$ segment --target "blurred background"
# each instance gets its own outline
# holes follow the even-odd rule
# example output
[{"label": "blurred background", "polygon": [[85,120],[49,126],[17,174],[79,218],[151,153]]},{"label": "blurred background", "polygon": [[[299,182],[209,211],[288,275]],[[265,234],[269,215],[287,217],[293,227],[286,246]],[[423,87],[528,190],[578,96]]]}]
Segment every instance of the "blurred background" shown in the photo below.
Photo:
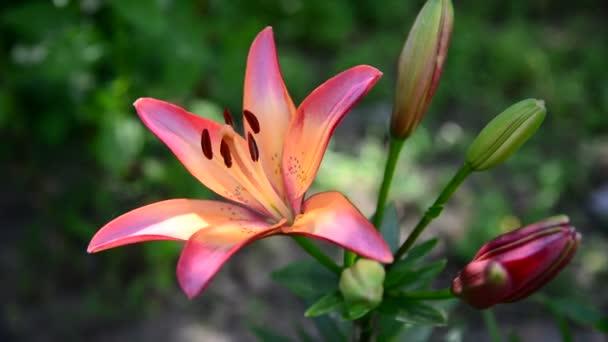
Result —
[{"label": "blurred background", "polygon": [[[382,70],[385,76],[345,120],[333,139],[312,192],[333,189],[343,191],[368,215],[372,214],[385,156],[387,123],[390,112],[397,59],[410,26],[423,1],[282,0],[278,1],[72,0],[34,1],[2,1],[0,8],[0,148],[2,186],[0,200],[3,236],[0,240],[0,340],[37,341],[215,341],[252,340],[265,334],[255,327],[269,327],[283,335],[315,334],[313,324],[301,316],[306,305],[270,279],[272,270],[305,257],[292,240],[278,237],[262,241],[241,251],[225,265],[207,291],[191,302],[178,289],[174,271],[181,244],[173,242],[154,242],[115,249],[89,256],[85,251],[91,237],[105,223],[124,212],[161,199],[213,197],[141,123],[131,105],[136,98],[147,96],[171,101],[203,116],[220,118],[223,107],[240,112],[245,62],[250,42],[264,26],[273,25],[285,81],[296,104],[314,88],[338,72],[357,64],[370,64]],[[462,161],[465,149],[485,123],[513,102],[530,97],[545,99],[549,114],[537,135],[503,166],[471,177],[451,200],[443,216],[430,227],[427,236],[442,236],[437,256],[448,256],[448,268],[436,286],[444,287],[485,241],[514,227],[565,212],[583,234],[583,244],[572,265],[537,297],[496,310],[502,329],[517,341],[559,340],[559,329],[569,326],[579,341],[605,341],[608,305],[608,119],[608,4],[599,0],[519,0],[513,1],[455,0],[455,28],[443,77],[424,123],[404,146],[392,194],[405,235]],[[488,340],[478,312],[459,304],[450,327],[438,329],[429,337],[436,341]],[[336,248],[323,246],[328,252],[338,256]]]}]

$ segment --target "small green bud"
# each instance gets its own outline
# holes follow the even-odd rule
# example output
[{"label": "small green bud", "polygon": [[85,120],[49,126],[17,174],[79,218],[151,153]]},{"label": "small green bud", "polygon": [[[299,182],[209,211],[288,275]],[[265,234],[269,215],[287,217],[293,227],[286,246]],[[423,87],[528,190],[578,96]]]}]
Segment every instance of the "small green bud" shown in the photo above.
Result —
[{"label": "small green bud", "polygon": [[544,101],[533,99],[528,99],[519,102],[511,106],[497,116],[489,123],[484,128],[473,142],[469,149],[466,157],[466,161],[474,171],[479,171],[491,168],[501,163],[505,160],[512,154],[534,134],[544,119],[546,112]]},{"label": "small green bud", "polygon": [[390,130],[393,137],[405,139],[413,132],[425,114],[438,85],[445,61],[453,26],[453,8],[451,0],[428,0],[419,13],[410,31],[400,56],[398,66],[398,74]]},{"label": "small green bud", "polygon": [[339,283],[339,288],[347,305],[352,306],[364,306],[369,309],[373,309],[381,303],[383,294],[383,284],[385,276],[385,271],[383,266],[379,263],[375,261],[366,259],[359,259],[356,263],[342,272]]}]

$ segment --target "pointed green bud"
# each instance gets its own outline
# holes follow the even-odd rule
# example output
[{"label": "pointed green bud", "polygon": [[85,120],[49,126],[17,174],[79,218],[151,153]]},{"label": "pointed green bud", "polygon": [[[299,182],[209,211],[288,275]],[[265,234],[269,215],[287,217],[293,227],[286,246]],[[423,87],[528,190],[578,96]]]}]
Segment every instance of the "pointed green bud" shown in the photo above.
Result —
[{"label": "pointed green bud", "polygon": [[544,101],[533,99],[528,99],[519,102],[511,106],[497,116],[489,123],[484,128],[473,142],[469,149],[466,157],[466,161],[474,171],[479,171],[491,168],[501,163],[505,160],[512,154],[534,134],[544,119],[546,112]]},{"label": "pointed green bud", "polygon": [[339,288],[344,298],[345,302],[348,306],[356,306],[358,307],[362,305],[371,310],[381,303],[383,294],[383,286],[385,275],[384,267],[379,263],[375,261],[366,259],[359,259],[356,263],[342,272],[339,283]]},{"label": "pointed green bud", "polygon": [[440,79],[446,57],[453,26],[453,8],[451,0],[428,0],[419,13],[410,31],[400,56],[398,67],[398,75],[390,130],[393,137],[405,139],[412,133],[422,119],[427,110]]}]

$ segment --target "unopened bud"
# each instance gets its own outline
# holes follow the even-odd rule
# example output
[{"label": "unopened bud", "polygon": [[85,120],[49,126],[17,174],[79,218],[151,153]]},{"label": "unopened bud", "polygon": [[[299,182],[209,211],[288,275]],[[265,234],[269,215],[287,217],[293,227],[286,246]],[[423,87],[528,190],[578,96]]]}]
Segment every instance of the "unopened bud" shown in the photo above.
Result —
[{"label": "unopened bud", "polygon": [[374,308],[382,302],[383,290],[383,284],[385,276],[385,271],[383,266],[378,262],[366,259],[359,259],[356,263],[342,272],[339,283],[339,288],[347,305],[362,305],[370,309]]},{"label": "unopened bud", "polygon": [[546,114],[544,100],[528,99],[519,102],[511,106],[497,116],[485,126],[469,148],[466,158],[467,162],[475,172],[491,168],[501,163],[505,160],[512,154],[534,134],[543,121]]},{"label": "unopened bud", "polygon": [[399,59],[398,75],[391,122],[391,134],[397,138],[405,139],[413,132],[425,114],[438,85],[446,57],[453,26],[453,8],[451,0],[428,0],[418,15],[405,43]]},{"label": "unopened bud", "polygon": [[581,237],[569,223],[569,219],[565,216],[557,216],[516,230],[499,236],[482,247],[475,257],[454,279],[452,283],[452,292],[471,305],[480,309],[485,309],[499,303],[504,303],[518,301],[532,294],[551,280],[567,265],[574,255]]}]

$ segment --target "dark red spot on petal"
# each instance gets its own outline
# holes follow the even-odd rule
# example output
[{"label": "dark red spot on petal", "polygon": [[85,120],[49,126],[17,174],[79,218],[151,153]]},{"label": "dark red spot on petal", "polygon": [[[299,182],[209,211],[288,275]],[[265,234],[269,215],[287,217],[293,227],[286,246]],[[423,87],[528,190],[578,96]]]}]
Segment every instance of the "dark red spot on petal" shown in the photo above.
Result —
[{"label": "dark red spot on petal", "polygon": [[253,113],[248,110],[244,110],[243,113],[244,116],[252,131],[257,135],[260,131],[260,126],[259,122],[257,118]]},{"label": "dark red spot on petal", "polygon": [[207,159],[211,160],[213,157],[212,146],[209,132],[207,129],[203,129],[201,136],[201,148],[203,153]]},{"label": "dark red spot on petal", "polygon": [[229,147],[227,143],[226,143],[224,139],[222,139],[220,146],[220,152],[223,158],[225,166],[229,168],[232,166],[232,159]]},{"label": "dark red spot on petal", "polygon": [[251,133],[248,133],[247,138],[249,150],[251,158],[256,163],[259,159],[259,151],[257,145],[257,144]]}]

